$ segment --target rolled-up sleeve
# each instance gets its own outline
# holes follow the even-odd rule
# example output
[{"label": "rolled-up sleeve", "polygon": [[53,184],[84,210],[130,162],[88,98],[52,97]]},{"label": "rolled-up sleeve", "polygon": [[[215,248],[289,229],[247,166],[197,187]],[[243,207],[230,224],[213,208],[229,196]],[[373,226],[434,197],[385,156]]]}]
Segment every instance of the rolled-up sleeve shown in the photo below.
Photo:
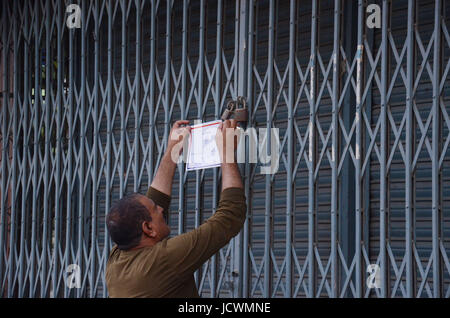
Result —
[{"label": "rolled-up sleeve", "polygon": [[171,196],[168,195],[150,186],[147,192],[147,197],[148,197],[157,205],[161,206],[163,209],[165,215],[168,215],[170,205],[171,201]]}]

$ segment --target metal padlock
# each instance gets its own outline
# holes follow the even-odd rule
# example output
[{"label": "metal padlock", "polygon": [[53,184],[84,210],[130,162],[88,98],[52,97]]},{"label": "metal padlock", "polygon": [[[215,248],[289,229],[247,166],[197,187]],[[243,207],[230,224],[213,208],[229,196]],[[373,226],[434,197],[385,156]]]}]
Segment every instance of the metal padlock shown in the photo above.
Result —
[{"label": "metal padlock", "polygon": [[[234,114],[233,119],[234,119],[238,122],[247,122],[248,118],[248,110],[246,104],[246,100],[243,96],[239,96],[237,100],[237,105],[234,111]],[[242,106],[242,108],[239,108],[239,106]]]},{"label": "metal padlock", "polygon": [[235,101],[230,101],[229,103],[228,101],[227,107],[221,117],[222,120],[225,120],[230,119],[230,118],[233,114],[236,106],[235,105]]}]

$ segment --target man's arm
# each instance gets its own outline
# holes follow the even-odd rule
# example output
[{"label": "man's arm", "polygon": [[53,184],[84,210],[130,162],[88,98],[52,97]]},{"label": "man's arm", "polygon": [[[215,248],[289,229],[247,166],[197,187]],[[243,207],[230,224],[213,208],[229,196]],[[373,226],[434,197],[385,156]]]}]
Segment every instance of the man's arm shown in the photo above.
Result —
[{"label": "man's arm", "polygon": [[237,188],[243,188],[242,180],[236,162],[236,151],[239,140],[238,138],[239,132],[237,126],[237,122],[234,120],[227,120],[219,125],[218,132],[216,136],[216,141],[219,152],[219,155],[221,159],[222,177],[222,191],[228,188],[236,187]]},{"label": "man's arm", "polygon": [[182,141],[190,132],[190,126],[183,127],[180,125],[188,125],[190,121],[184,120],[179,121],[175,122],[171,130],[169,137],[167,149],[161,160],[159,167],[150,187],[147,192],[147,196],[164,209],[164,213],[167,213],[170,204],[173,180],[174,175],[178,158],[182,150]]},{"label": "man's arm", "polygon": [[151,187],[169,196],[171,195],[172,189],[173,179],[176,167],[176,164],[172,160],[167,152],[163,156],[161,160],[160,164],[154,179],[153,180],[150,187]]},{"label": "man's arm", "polygon": [[[166,263],[180,278],[193,273],[208,259],[217,252],[229,242],[231,238],[238,234],[244,223],[246,214],[246,202],[241,177],[236,163],[223,163],[221,164],[222,170],[222,191],[218,207],[214,215],[209,218],[206,222],[196,229],[162,242],[166,247]],[[226,128],[236,129],[236,122],[225,121],[222,128],[223,132]]]},{"label": "man's arm", "polygon": [[239,170],[236,163],[232,164],[228,164],[226,163],[221,165],[222,171],[222,191],[228,188],[241,188],[243,191],[243,186],[242,181]]},{"label": "man's arm", "polygon": [[[168,215],[171,199],[171,191],[173,178],[175,169],[175,165],[172,167],[170,162],[165,158],[163,158],[157,171],[157,173],[152,183],[147,192],[147,197],[151,199],[157,205],[162,207],[165,215]],[[166,175],[166,178],[162,177]]]}]

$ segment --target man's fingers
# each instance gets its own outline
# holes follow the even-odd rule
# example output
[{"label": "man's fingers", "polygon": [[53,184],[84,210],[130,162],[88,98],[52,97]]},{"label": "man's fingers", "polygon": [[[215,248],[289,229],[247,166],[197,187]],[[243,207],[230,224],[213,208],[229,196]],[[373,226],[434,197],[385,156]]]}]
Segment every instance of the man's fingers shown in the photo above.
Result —
[{"label": "man's fingers", "polygon": [[184,138],[190,135],[191,131],[191,127],[178,127],[180,128],[175,128],[171,131],[170,135],[170,139],[178,142],[182,140]]},{"label": "man's fingers", "polygon": [[[233,129],[237,127],[238,122],[234,119],[228,119],[230,120],[225,120],[223,123],[223,128],[233,128]],[[222,129],[222,127],[220,126],[218,127]]]},{"label": "man's fingers", "polygon": [[187,124],[189,124],[189,120],[179,120],[175,122],[176,125]]},{"label": "man's fingers", "polygon": [[237,126],[237,121],[235,119],[231,119],[230,122],[230,128],[236,128]]},{"label": "man's fingers", "polygon": [[185,137],[189,136],[191,132],[191,127],[183,127],[182,135]]},{"label": "man's fingers", "polygon": [[173,126],[173,128],[178,128],[182,125],[187,125],[189,124],[189,120],[179,120],[175,122]]}]

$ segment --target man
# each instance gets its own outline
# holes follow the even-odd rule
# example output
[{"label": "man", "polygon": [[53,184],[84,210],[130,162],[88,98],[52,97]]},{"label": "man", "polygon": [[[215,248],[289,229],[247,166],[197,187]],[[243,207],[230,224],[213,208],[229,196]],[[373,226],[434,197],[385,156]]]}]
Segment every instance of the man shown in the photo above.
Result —
[{"label": "man", "polygon": [[207,260],[229,242],[231,238],[238,234],[244,223],[246,208],[242,180],[236,163],[227,159],[226,153],[235,155],[237,140],[234,136],[236,125],[235,120],[226,120],[219,127],[216,139],[222,161],[222,191],[219,204],[214,215],[195,230],[168,239],[170,230],[164,219],[164,214],[168,213],[171,198],[172,182],[178,158],[181,152],[183,139],[190,134],[190,126],[182,127],[180,125],[189,125],[189,121],[177,121],[171,130],[167,150],[163,157],[159,168],[146,196],[135,194],[124,197],[113,206],[107,218],[107,226],[112,239],[117,245],[111,250],[106,269],[106,282],[110,297],[199,297],[193,274]]}]

